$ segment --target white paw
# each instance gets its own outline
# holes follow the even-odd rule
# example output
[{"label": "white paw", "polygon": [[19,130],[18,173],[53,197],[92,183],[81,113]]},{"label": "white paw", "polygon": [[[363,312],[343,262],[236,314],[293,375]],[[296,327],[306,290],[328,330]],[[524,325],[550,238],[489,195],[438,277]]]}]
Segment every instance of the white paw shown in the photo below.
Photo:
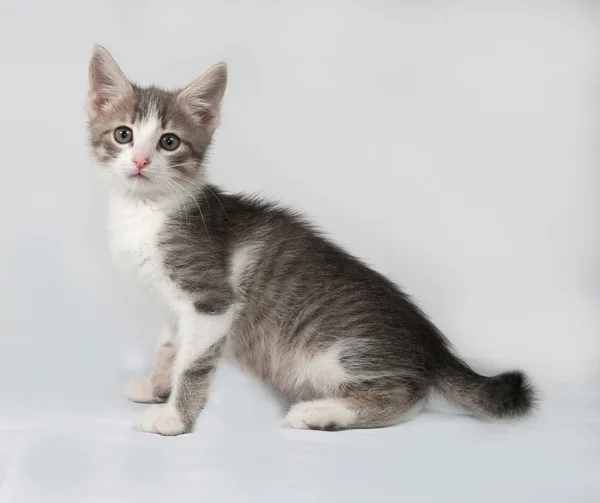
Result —
[{"label": "white paw", "polygon": [[125,393],[128,399],[134,402],[141,403],[150,403],[154,400],[153,393],[152,384],[149,378],[145,377],[137,377],[128,382],[125,388]]},{"label": "white paw", "polygon": [[146,409],[139,418],[136,429],[139,431],[153,433],[168,436],[180,435],[186,431],[185,425],[181,421],[178,412],[168,405],[153,405]]},{"label": "white paw", "polygon": [[293,406],[288,413],[285,419],[286,425],[292,428],[303,429],[326,430],[334,430],[346,428],[352,424],[356,418],[356,414],[345,406],[340,400],[319,400],[310,402],[302,402]]}]

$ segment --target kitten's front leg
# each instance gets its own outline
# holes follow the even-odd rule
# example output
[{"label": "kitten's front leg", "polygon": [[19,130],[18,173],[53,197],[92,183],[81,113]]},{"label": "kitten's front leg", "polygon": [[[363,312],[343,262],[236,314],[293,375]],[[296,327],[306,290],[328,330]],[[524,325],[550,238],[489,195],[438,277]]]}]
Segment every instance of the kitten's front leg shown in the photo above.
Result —
[{"label": "kitten's front leg", "polygon": [[181,316],[178,331],[178,351],[173,368],[172,389],[167,404],[151,406],[143,413],[138,423],[138,430],[165,435],[177,435],[191,431],[198,414],[205,406],[216,363],[224,348],[234,315],[234,306],[228,305],[215,312],[190,311]]},{"label": "kitten's front leg", "polygon": [[171,386],[172,370],[175,353],[175,328],[173,324],[169,322],[164,325],[159,336],[155,367],[150,378],[143,376],[132,379],[127,385],[125,389],[126,396],[132,401],[138,403],[161,403],[167,400],[171,391]]}]

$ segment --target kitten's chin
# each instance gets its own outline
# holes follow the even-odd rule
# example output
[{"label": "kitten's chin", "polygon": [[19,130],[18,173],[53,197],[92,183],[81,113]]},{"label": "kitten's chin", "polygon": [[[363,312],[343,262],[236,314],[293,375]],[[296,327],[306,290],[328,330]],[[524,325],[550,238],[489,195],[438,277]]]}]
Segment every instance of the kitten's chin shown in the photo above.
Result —
[{"label": "kitten's chin", "polygon": [[147,190],[153,187],[158,187],[158,185],[147,176],[142,173],[135,173],[137,174],[128,175],[126,178],[126,182],[127,186],[134,190]]},{"label": "kitten's chin", "polygon": [[125,185],[127,189],[127,191],[133,195],[144,197],[153,196],[165,196],[165,189],[148,177],[143,175],[135,175],[127,177]]},{"label": "kitten's chin", "polygon": [[165,196],[165,190],[157,183],[147,176],[143,175],[123,176],[111,177],[108,181],[109,189],[114,192],[124,194],[128,196],[144,198],[159,198]]}]

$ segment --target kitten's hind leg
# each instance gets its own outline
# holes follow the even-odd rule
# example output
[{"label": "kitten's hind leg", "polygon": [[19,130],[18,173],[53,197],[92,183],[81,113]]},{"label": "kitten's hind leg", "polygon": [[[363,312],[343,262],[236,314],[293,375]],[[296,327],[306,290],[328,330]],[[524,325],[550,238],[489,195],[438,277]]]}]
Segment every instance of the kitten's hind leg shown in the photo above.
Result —
[{"label": "kitten's hind leg", "polygon": [[135,378],[128,382],[125,389],[126,396],[132,401],[138,403],[161,403],[167,400],[171,391],[171,379],[173,363],[175,354],[174,341],[174,333],[175,329],[171,323],[167,323],[162,329],[158,344],[155,367],[150,378],[144,376]]},{"label": "kitten's hind leg", "polygon": [[301,402],[291,407],[285,421],[289,427],[301,429],[328,430],[336,430],[358,428],[374,428],[390,426],[409,418],[423,406],[426,400],[427,390],[421,386],[414,385],[387,390],[363,388],[350,392],[343,397]]}]

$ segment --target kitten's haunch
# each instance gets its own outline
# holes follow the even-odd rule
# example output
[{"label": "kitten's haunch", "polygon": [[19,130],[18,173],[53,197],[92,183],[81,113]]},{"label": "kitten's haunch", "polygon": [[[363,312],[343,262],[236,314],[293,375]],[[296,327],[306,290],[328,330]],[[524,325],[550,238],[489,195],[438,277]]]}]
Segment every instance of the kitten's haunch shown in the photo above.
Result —
[{"label": "kitten's haunch", "polygon": [[290,406],[285,422],[291,427],[325,430],[380,427],[396,424],[422,408],[433,389],[481,417],[510,418],[526,415],[534,405],[534,389],[522,373],[514,370],[490,378],[479,375],[455,355],[445,337],[396,285],[329,241],[296,214],[255,198],[228,194],[205,182],[205,155],[217,125],[227,79],[226,65],[218,64],[182,91],[170,92],[153,87],[143,88],[129,82],[107,51],[99,46],[93,53],[89,75],[89,129],[94,165],[110,185],[109,226],[110,247],[117,262],[150,291],[164,311],[165,324],[159,340],[156,368],[151,377],[132,380],[126,391],[132,401],[154,404],[139,418],[139,430],[173,436],[190,431],[206,402],[215,367],[223,351],[231,351],[243,367],[254,373]]}]

